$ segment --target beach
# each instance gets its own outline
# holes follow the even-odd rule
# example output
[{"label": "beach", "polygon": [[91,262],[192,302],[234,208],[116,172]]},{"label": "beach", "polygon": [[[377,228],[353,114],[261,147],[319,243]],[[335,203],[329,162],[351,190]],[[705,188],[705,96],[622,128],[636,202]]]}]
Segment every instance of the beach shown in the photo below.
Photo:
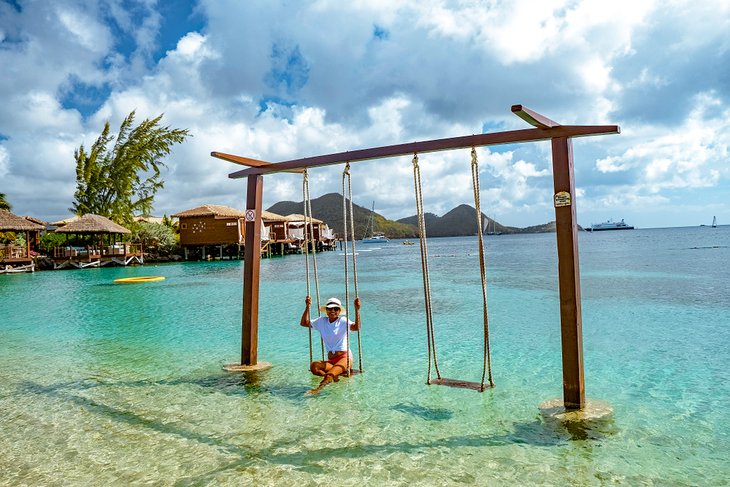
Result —
[{"label": "beach", "polygon": [[[538,408],[545,401],[562,397],[560,323],[555,234],[505,235],[486,237],[491,356],[495,388],[482,392],[426,385],[428,363],[419,246],[392,243],[357,247],[358,287],[363,303],[362,356],[364,373],[328,386],[318,397],[303,396],[319,381],[309,374],[307,330],[299,326],[306,290],[304,255],[262,259],[259,323],[259,360],[272,363],[271,369],[247,374],[224,372],[222,366],[240,360],[242,261],[226,261],[41,272],[1,276],[0,287],[0,485],[422,485],[726,485],[730,470],[726,457],[730,447],[730,295],[726,263],[730,260],[730,225],[579,234],[586,397],[610,403],[614,414],[597,424],[572,429],[545,419]],[[440,369],[448,377],[479,381],[482,371],[482,309],[476,237],[429,239],[434,322]],[[344,296],[342,251],[317,254],[321,300]],[[166,280],[134,285],[114,285],[114,279],[145,275],[163,275]]]}]

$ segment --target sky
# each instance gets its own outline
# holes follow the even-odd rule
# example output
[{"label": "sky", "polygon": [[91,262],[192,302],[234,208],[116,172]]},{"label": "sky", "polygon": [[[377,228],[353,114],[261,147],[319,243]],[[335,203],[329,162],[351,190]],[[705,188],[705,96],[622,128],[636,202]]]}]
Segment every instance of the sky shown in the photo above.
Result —
[{"label": "sky", "polygon": [[[319,0],[315,1],[227,0],[0,0],[0,189],[17,214],[53,221],[69,216],[76,184],[74,149],[93,144],[108,120],[114,132],[133,109],[138,122],[164,113],[162,125],[189,129],[192,136],[172,150],[162,174],[166,186],[155,197],[154,215],[168,215],[208,203],[245,208],[246,180],[227,177],[243,167],[209,156],[213,150],[273,162],[379,146],[531,127],[509,110],[519,103],[563,125],[620,125],[622,134],[573,139],[578,224],[584,225],[618,219],[641,228],[684,226],[730,222],[730,3],[725,0],[520,0],[450,1],[428,0]],[[521,227],[555,220],[550,142],[478,148],[482,211],[502,224]],[[352,164],[353,201],[394,220],[416,214],[411,157],[398,157]],[[474,205],[468,149],[423,154],[420,158],[425,210],[440,215],[461,204]],[[264,176],[264,208],[281,201],[302,201],[302,175],[284,173]],[[342,190],[342,165],[310,169],[309,186],[312,197]]]}]

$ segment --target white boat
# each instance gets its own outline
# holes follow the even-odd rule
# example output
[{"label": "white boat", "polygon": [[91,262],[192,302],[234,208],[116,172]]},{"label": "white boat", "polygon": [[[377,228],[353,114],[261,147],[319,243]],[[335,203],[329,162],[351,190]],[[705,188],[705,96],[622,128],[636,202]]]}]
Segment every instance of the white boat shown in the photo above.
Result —
[{"label": "white boat", "polygon": [[712,228],[716,228],[717,227],[717,223],[716,216],[713,216]]},{"label": "white boat", "polygon": [[390,241],[385,236],[385,235],[381,233],[376,233],[378,234],[372,234],[370,237],[364,238],[360,241],[363,243],[386,243]]},{"label": "white boat", "polygon": [[370,216],[367,223],[365,231],[365,236],[360,242],[366,244],[379,243],[385,243],[389,242],[386,236],[382,233],[374,232],[374,200]]},{"label": "white boat", "polygon": [[591,224],[590,230],[591,232],[595,231],[618,230],[627,230],[634,229],[634,227],[626,224],[623,219],[619,222],[615,222],[611,220],[597,224]]}]

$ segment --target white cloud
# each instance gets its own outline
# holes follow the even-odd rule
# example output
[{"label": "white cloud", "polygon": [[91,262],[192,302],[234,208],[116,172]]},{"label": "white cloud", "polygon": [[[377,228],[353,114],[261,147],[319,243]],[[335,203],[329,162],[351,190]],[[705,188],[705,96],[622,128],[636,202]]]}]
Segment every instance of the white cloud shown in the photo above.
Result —
[{"label": "white cloud", "polygon": [[[158,211],[169,214],[202,202],[243,206],[244,183],[226,176],[240,167],[209,157],[214,150],[274,161],[383,145],[477,133],[486,125],[492,131],[526,127],[508,111],[511,104],[520,102],[562,123],[622,124],[623,135],[575,140],[581,211],[592,211],[629,201],[645,207],[676,204],[676,191],[728,186],[728,86],[723,74],[728,71],[730,41],[724,21],[730,8],[725,3],[676,1],[668,5],[650,1],[553,0],[542,2],[417,1],[268,3],[201,0],[198,10],[207,22],[203,29],[183,29],[176,46],[153,65],[153,55],[163,19],[150,2],[105,1],[104,9],[90,2],[80,13],[76,2],[59,0],[50,14],[31,1],[21,12],[0,16],[0,63],[5,71],[0,81],[0,175],[10,202],[25,214],[64,214],[71,203],[74,181],[73,148],[94,140],[106,119],[115,127],[134,108],[139,120],[165,113],[164,124],[191,129],[192,137],[168,158],[167,185],[157,200]],[[538,224],[553,218],[549,143],[480,150],[483,205],[510,225]],[[412,170],[410,156],[353,164],[355,202],[368,206],[372,199],[387,217],[398,218],[414,214]],[[468,150],[421,155],[428,210],[439,213],[472,201]],[[63,99],[73,80],[113,89],[97,113],[85,119]],[[285,174],[266,177],[265,203],[300,199],[300,176]],[[340,190],[342,166],[311,170],[313,196]],[[49,196],[40,200],[31,196],[33,184],[43,185]],[[121,30],[125,40],[111,36]]]}]

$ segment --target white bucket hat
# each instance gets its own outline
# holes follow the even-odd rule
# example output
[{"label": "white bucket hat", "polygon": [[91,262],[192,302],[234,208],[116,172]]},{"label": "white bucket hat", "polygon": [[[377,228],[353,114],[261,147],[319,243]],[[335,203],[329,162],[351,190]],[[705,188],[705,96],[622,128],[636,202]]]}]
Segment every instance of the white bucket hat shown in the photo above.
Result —
[{"label": "white bucket hat", "polygon": [[339,299],[332,297],[333,298],[329,298],[325,306],[325,308],[338,308],[342,309],[342,305]]}]

